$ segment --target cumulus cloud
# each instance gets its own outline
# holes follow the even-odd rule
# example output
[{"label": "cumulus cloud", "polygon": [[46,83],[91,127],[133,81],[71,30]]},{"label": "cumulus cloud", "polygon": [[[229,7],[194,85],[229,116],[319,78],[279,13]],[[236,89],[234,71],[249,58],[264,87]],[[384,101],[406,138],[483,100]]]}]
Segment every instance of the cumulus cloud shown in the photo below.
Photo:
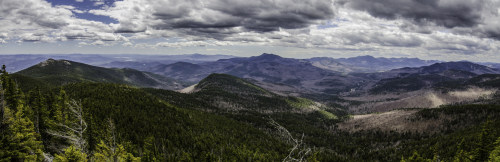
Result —
[{"label": "cumulus cloud", "polygon": [[402,28],[424,33],[430,33],[434,26],[453,29],[454,32],[464,34],[470,34],[482,37],[500,39],[500,23],[498,23],[500,8],[500,1],[496,0],[419,0],[421,1],[413,0],[339,0],[338,4],[354,9],[367,12],[375,17],[383,18],[391,20],[398,19],[404,19],[412,22],[403,24]]},{"label": "cumulus cloud", "polygon": [[[179,48],[221,46],[245,46],[296,47],[311,51],[322,50],[374,53],[397,53],[403,55],[445,55],[450,53],[471,55],[488,53],[489,57],[499,50],[500,44],[500,1],[496,0],[337,0],[187,0],[126,0],[118,1],[88,0],[96,6],[93,10],[79,10],[78,6],[62,5],[53,5],[44,0],[1,0],[0,8],[0,43],[15,42],[42,42],[75,41],[80,46],[110,46],[119,45],[123,48]],[[107,23],[79,18],[75,13],[107,16],[117,21],[114,23]]]},{"label": "cumulus cloud", "polygon": [[10,37],[1,39],[17,39],[17,42],[36,42],[40,41],[45,42],[63,41],[70,40],[86,40],[119,41],[128,41],[127,38],[118,34],[114,34],[111,26],[100,22],[76,18],[73,14],[73,12],[84,12],[76,9],[74,6],[62,5],[54,6],[47,2],[42,0],[25,0],[21,1],[15,0],[2,0],[0,3],[0,29],[0,33],[9,33]]},{"label": "cumulus cloud", "polygon": [[244,31],[263,32],[277,31],[280,28],[290,29],[303,28],[316,23],[319,21],[329,19],[334,16],[333,5],[332,0],[311,0],[307,1],[299,0],[277,0],[273,1],[263,0],[197,0],[126,0],[115,2],[114,6],[104,10],[91,10],[90,12],[96,14],[109,16],[121,22],[115,25],[115,31],[119,33],[123,33],[144,32],[147,26],[157,30],[176,30],[188,35],[204,34],[208,37],[222,38],[226,35]]},{"label": "cumulus cloud", "polygon": [[4,25],[0,29],[11,29],[13,26],[16,27],[23,25],[28,26],[44,27],[56,29],[66,26],[69,24],[66,20],[66,18],[71,17],[72,13],[71,11],[63,7],[51,7],[50,3],[45,1],[35,0],[25,0],[21,1],[15,0],[2,0],[0,3],[0,14],[2,18],[0,20]]},{"label": "cumulus cloud", "polygon": [[450,28],[460,26],[468,27],[477,25],[479,22],[481,17],[481,13],[485,0],[423,0],[419,1],[415,0],[350,0],[338,2],[352,8],[365,11],[376,17],[381,17],[389,19],[394,19],[402,17],[407,18],[419,23],[435,23],[438,25],[442,25]]}]

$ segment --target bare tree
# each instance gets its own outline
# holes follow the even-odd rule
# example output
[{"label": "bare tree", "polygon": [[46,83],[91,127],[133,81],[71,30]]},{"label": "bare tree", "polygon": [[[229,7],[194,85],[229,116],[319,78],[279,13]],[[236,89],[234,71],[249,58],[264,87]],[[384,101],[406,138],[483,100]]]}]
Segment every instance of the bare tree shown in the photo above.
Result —
[{"label": "bare tree", "polygon": [[271,118],[269,123],[275,127],[278,130],[278,134],[287,142],[293,145],[293,146],[288,154],[283,160],[283,162],[299,162],[306,161],[306,157],[312,152],[312,149],[306,146],[306,145],[303,141],[304,135],[303,133],[300,139],[298,139],[294,138],[290,132],[284,127],[282,126]]},{"label": "bare tree", "polygon": [[72,145],[80,150],[85,153],[87,143],[85,139],[84,138],[84,133],[87,129],[87,124],[84,119],[83,113],[83,109],[81,103],[74,100],[71,100],[68,108],[70,113],[71,118],[70,120],[66,122],[58,123],[57,124],[61,129],[58,131],[52,130],[48,130],[48,133],[54,136],[65,139]]}]

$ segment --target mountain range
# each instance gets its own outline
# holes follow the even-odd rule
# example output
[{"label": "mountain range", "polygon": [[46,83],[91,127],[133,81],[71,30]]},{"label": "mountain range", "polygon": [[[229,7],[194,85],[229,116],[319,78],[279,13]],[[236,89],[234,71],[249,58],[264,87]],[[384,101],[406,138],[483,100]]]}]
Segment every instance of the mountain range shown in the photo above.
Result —
[{"label": "mountain range", "polygon": [[[461,154],[455,152],[475,153],[476,148],[484,146],[472,139],[496,140],[494,134],[499,134],[500,100],[500,70],[491,67],[469,62],[439,62],[417,67],[402,67],[380,72],[346,72],[319,67],[309,60],[286,58],[271,54],[244,58],[230,58],[195,63],[183,61],[169,64],[158,63],[141,71],[128,68],[106,68],[64,59],[47,59],[15,73],[2,72],[2,93],[5,97],[7,113],[11,111],[12,100],[19,100],[17,104],[27,104],[14,110],[26,109],[25,118],[31,120],[47,155],[59,155],[64,141],[40,130],[61,130],[54,127],[59,109],[64,108],[64,103],[79,102],[84,109],[83,118],[90,128],[82,137],[88,144],[88,153],[102,152],[103,143],[110,147],[124,146],[124,150],[144,161],[181,161],[187,159],[193,161],[217,160],[240,161],[248,160],[267,161],[280,161],[290,156],[320,161],[363,161],[375,159],[381,161],[397,161],[404,157],[414,157],[416,152],[427,158],[438,155],[441,160],[452,160]],[[489,141],[484,147],[488,154],[494,147]],[[457,145],[457,139],[469,139],[462,142]],[[485,158],[471,155],[475,160]],[[299,152],[312,152],[302,156]],[[460,151],[461,146],[471,146]],[[483,136],[488,131],[492,136]],[[21,90],[11,90],[17,86]]]},{"label": "mountain range", "polygon": [[11,72],[16,72],[34,65],[50,58],[58,60],[59,59],[64,59],[96,66],[122,68],[131,68],[140,70],[151,65],[160,64],[168,64],[181,61],[188,62],[197,63],[209,61],[214,61],[227,58],[233,58],[236,56],[226,55],[208,55],[196,54],[174,55],[145,55],[123,54],[110,54],[106,55],[94,54],[45,54],[41,55],[31,54],[18,54],[16,55],[0,55],[0,64],[7,66],[7,70]]},{"label": "mountain range", "polygon": [[312,64],[318,67],[330,70],[344,73],[359,72],[381,72],[398,68],[407,67],[417,67],[430,65],[435,63],[442,62],[435,60],[421,60],[417,58],[385,58],[381,57],[377,58],[367,55],[365,56],[360,56],[348,58],[340,58],[336,59],[327,57],[317,57],[308,59]]}]

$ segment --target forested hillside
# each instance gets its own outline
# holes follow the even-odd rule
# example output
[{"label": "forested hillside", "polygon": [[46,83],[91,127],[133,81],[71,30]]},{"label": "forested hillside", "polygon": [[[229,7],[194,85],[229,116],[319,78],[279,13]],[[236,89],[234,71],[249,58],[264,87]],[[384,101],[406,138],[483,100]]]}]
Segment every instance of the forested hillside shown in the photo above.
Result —
[{"label": "forested hillside", "polygon": [[88,82],[96,82],[111,83],[126,84],[141,87],[150,87],[166,89],[180,89],[184,87],[183,83],[169,78],[154,74],[133,69],[111,69],[93,66],[67,60],[59,60],[49,59],[36,65],[20,71],[14,74],[28,76],[42,81],[48,85],[55,86],[60,86],[66,84],[85,81]]},{"label": "forested hillside", "polygon": [[289,145],[262,132],[246,124],[223,117],[198,111],[178,108],[137,88],[132,88],[124,85],[93,83],[79,83],[71,84],[44,92],[34,89],[26,93],[20,90],[7,72],[2,72],[2,93],[5,99],[2,109],[2,146],[0,152],[0,159],[5,160],[36,160],[51,159],[55,161],[78,160],[87,159],[99,161],[106,159],[154,161],[174,161],[185,160],[189,161],[242,160],[252,159],[257,160],[273,159],[278,160],[284,158],[286,152]]},{"label": "forested hillside", "polygon": [[[142,88],[124,84],[91,82],[82,80],[62,85],[48,84],[42,76],[21,75],[15,76],[2,69],[1,76],[1,86],[2,102],[1,113],[0,160],[7,161],[178,161],[365,161],[412,161],[416,160],[441,161],[494,161],[499,157],[500,141],[500,106],[493,102],[499,99],[498,95],[481,105],[453,105],[431,109],[409,109],[400,111],[412,111],[398,121],[407,127],[387,127],[382,124],[362,125],[352,125],[354,131],[344,129],[343,124],[358,120],[358,116],[351,116],[342,105],[326,104],[304,98],[278,95],[244,79],[225,74],[212,74],[184,93],[162,89]],[[494,76],[482,76],[489,79],[478,79],[466,83],[483,83],[487,85],[493,84]],[[423,129],[413,129],[414,125]],[[364,126],[368,129],[356,129]]]}]

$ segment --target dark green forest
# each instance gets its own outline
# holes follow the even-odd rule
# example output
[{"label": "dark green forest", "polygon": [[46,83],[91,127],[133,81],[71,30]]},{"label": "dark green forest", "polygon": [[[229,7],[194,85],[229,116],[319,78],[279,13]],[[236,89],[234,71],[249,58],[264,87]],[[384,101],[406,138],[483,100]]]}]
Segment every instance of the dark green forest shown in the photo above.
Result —
[{"label": "dark green forest", "polygon": [[[36,77],[19,73],[10,75],[3,67],[1,72],[0,161],[176,161],[500,161],[500,105],[496,104],[500,96],[494,96],[492,104],[458,105],[451,105],[433,109],[420,109],[410,122],[417,122],[435,120],[445,120],[445,125],[436,132],[412,132],[376,131],[370,130],[355,132],[350,132],[338,129],[336,124],[350,118],[347,111],[334,105],[317,105],[311,100],[303,98],[282,96],[268,91],[243,79],[228,75],[212,74],[200,82],[196,87],[196,91],[188,94],[167,90],[139,87],[133,84],[106,82],[84,79],[71,80],[77,75],[68,77],[59,76],[55,84],[52,79],[44,78],[40,71]],[[489,85],[495,83],[480,83]]]}]

